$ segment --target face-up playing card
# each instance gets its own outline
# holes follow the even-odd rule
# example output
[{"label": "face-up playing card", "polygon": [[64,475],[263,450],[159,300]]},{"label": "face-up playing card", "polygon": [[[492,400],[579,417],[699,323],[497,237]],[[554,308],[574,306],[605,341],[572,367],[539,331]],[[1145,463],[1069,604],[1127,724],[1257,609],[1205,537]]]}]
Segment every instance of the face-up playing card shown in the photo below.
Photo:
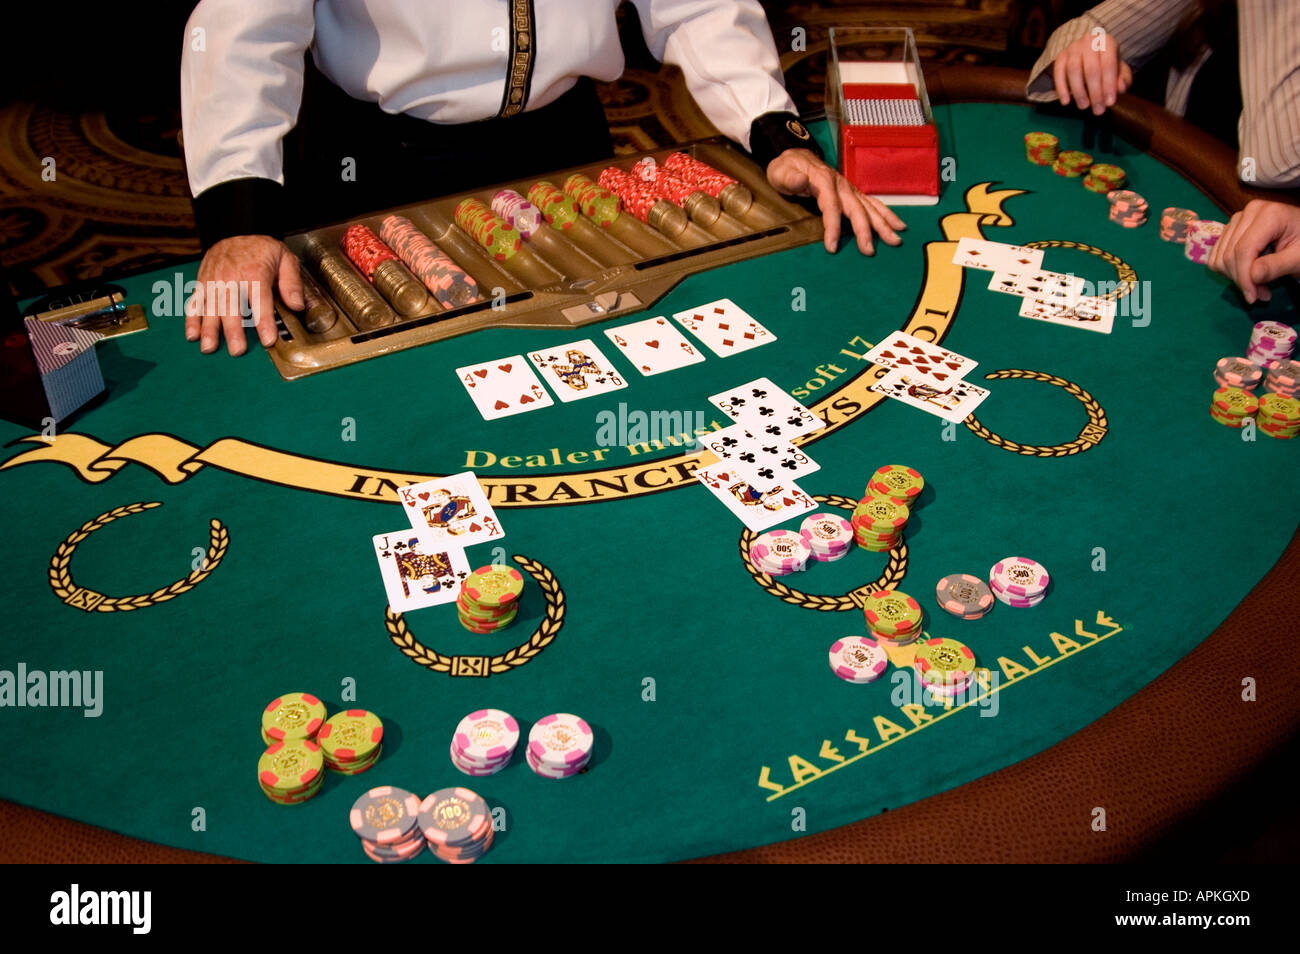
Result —
[{"label": "face-up playing card", "polygon": [[655,317],[604,331],[606,335],[621,350],[643,375],[650,376],[704,361],[704,357],[665,317]]},{"label": "face-up playing card", "polygon": [[1045,270],[1028,270],[1023,272],[1007,271],[994,271],[988,287],[993,291],[1045,300],[1071,301],[1081,296],[1085,281],[1077,276]]},{"label": "face-up playing card", "polygon": [[1060,324],[1106,334],[1111,333],[1116,313],[1116,304],[1113,300],[1095,297],[1080,297],[1072,303],[1026,298],[1020,309],[1020,315],[1054,324]]},{"label": "face-up playing card", "polygon": [[902,332],[895,332],[866,353],[866,359],[875,364],[888,368],[910,368],[942,382],[962,378],[979,364],[972,359],[941,347],[933,343]]},{"label": "face-up playing card", "polygon": [[461,547],[449,547],[437,541],[430,532],[408,528],[375,535],[372,540],[390,606],[397,613],[451,602],[456,599],[462,583],[471,570]]},{"label": "face-up playing card", "polygon": [[805,514],[817,508],[816,502],[791,481],[781,481],[777,483],[755,483],[730,464],[720,463],[707,468],[698,469],[694,474],[720,501],[752,531],[760,532],[788,519]]},{"label": "face-up playing card", "polygon": [[471,545],[504,537],[504,531],[475,476],[471,471],[400,488],[399,496],[413,528],[430,533],[431,539],[441,546],[467,547]]},{"label": "face-up playing card", "polygon": [[1040,268],[1044,254],[1042,250],[971,238],[961,238],[955,251],[952,261],[960,266],[992,271],[1018,271],[1031,270]]},{"label": "face-up playing card", "polygon": [[756,435],[767,438],[777,437],[789,440],[825,427],[824,422],[792,397],[775,386],[770,379],[760,378],[742,386],[709,397],[708,401]]},{"label": "face-up playing card", "polygon": [[529,354],[529,359],[551,386],[562,402],[570,402],[624,388],[628,385],[591,339],[582,340]]},{"label": "face-up playing card", "polygon": [[693,333],[719,357],[725,357],[775,341],[777,337],[729,299],[725,298],[673,315],[674,320]]},{"label": "face-up playing card", "polygon": [[819,470],[821,466],[788,441],[754,434],[742,425],[737,424],[714,432],[699,440],[701,444],[716,455],[721,463],[730,464],[743,476],[759,483],[793,479]]},{"label": "face-up playing card", "polygon": [[872,386],[871,390],[932,414],[954,423],[961,423],[989,394],[988,390],[960,379],[946,386],[940,384],[925,376],[920,376],[907,369],[896,368]]},{"label": "face-up playing card", "polygon": [[457,369],[456,373],[483,418],[490,420],[551,406],[554,402],[521,354]]}]

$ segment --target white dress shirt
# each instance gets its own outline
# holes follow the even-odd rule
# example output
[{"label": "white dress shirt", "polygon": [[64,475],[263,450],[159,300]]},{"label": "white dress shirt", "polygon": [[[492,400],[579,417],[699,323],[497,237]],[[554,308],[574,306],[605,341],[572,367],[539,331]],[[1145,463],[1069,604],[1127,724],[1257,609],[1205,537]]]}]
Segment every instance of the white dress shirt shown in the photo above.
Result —
[{"label": "white dress shirt", "polygon": [[[1300,0],[1238,0],[1239,54],[1243,109],[1238,125],[1240,159],[1254,159],[1255,185],[1269,187],[1294,187],[1300,180]],[[1105,0],[1082,15],[1061,25],[1050,37],[1042,55],[1031,69],[1026,92],[1031,101],[1055,100],[1052,67],[1059,53],[1073,41],[1099,27],[1118,41],[1120,57],[1136,71],[1168,42],[1184,16],[1194,8],[1197,0]],[[1166,108],[1179,115],[1184,115],[1195,76],[1210,54],[1207,47],[1184,69],[1171,69],[1166,90]]]},{"label": "white dress shirt", "polygon": [[[260,178],[282,183],[282,139],[296,121],[303,88],[302,55],[309,48],[319,71],[354,98],[377,103],[381,109],[439,123],[463,123],[491,118],[502,111],[508,76],[512,0],[201,0],[187,23],[181,81],[185,158],[193,195],[231,179]],[[681,67],[689,91],[716,128],[748,149],[751,122],[763,113],[795,110],[782,82],[779,59],[766,18],[757,0],[633,0],[650,50],[660,60]],[[617,0],[534,0],[532,73],[525,110],[547,105],[569,90],[581,75],[612,82],[625,68],[615,17]]]}]

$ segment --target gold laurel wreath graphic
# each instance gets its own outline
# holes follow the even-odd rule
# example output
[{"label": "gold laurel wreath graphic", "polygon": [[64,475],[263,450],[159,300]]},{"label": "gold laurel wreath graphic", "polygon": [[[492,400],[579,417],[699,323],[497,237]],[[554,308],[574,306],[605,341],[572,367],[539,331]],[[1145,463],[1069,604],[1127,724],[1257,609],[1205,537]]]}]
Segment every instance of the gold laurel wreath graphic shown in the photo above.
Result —
[{"label": "gold laurel wreath graphic", "polygon": [[1020,369],[1006,369],[985,374],[986,380],[1010,379],[1026,379],[1048,383],[1061,388],[1074,397],[1082,404],[1088,416],[1088,423],[1081,431],[1077,438],[1067,443],[1049,446],[1020,444],[994,433],[982,424],[973,413],[963,421],[964,425],[974,433],[992,445],[1024,456],[1047,457],[1058,457],[1074,455],[1090,449],[1098,444],[1108,433],[1108,423],[1104,409],[1089,392],[1078,385],[1057,376],[1035,371]]},{"label": "gold laurel wreath graphic", "polygon": [[49,583],[56,596],[69,605],[87,612],[133,611],[170,600],[192,589],[209,576],[223,560],[229,545],[229,532],[219,520],[212,518],[209,525],[209,545],[202,564],[182,579],[147,594],[127,597],[110,597],[77,585],[72,578],[69,567],[76,548],[92,533],[120,518],[162,506],[161,502],[139,502],[115,508],[83,524],[60,544],[51,560],[48,572]]},{"label": "gold laurel wreath graphic", "polygon": [[[763,590],[787,603],[809,609],[825,612],[840,612],[862,609],[867,595],[878,590],[895,588],[904,578],[908,562],[908,547],[904,541],[889,551],[886,567],[876,581],[857,588],[847,594],[835,596],[806,593],[792,588],[758,568],[750,558],[749,551],[758,534],[746,528],[742,531],[739,541],[739,549],[742,561],[756,582]],[[858,500],[838,495],[813,495],[816,501],[845,510],[851,510],[857,505]]]},{"label": "gold laurel wreath graphic", "polygon": [[453,676],[482,677],[503,673],[524,665],[541,653],[556,637],[563,625],[566,612],[566,598],[561,585],[549,568],[539,562],[520,555],[514,555],[513,560],[537,582],[546,599],[545,617],[528,640],[502,654],[494,656],[447,656],[423,644],[414,637],[401,614],[386,605],[385,626],[393,643],[417,665]]},{"label": "gold laurel wreath graphic", "polygon": [[1119,284],[1116,289],[1098,297],[1116,301],[1130,294],[1138,282],[1137,273],[1133,268],[1117,256],[1100,248],[1086,244],[1065,240],[1026,241],[1025,247],[1040,249],[1057,248],[1077,249],[1098,256],[1116,269]]}]

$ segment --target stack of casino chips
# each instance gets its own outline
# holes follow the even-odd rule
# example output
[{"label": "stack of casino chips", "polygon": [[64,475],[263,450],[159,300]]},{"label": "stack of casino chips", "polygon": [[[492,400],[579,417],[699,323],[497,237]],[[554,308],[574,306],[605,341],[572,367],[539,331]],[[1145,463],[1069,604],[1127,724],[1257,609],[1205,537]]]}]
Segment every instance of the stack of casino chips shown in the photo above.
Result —
[{"label": "stack of casino chips", "polygon": [[1090,191],[1108,194],[1113,191],[1122,189],[1126,180],[1126,173],[1121,167],[1107,163],[1099,163],[1091,166],[1083,179],[1082,185]]},{"label": "stack of casino chips", "polygon": [[1224,223],[1213,220],[1196,219],[1188,224],[1184,244],[1184,254],[1187,259],[1202,264],[1207,262],[1211,251],[1227,227]]},{"label": "stack of casino chips", "polygon": [[829,649],[829,664],[836,676],[847,682],[855,684],[865,684],[873,682],[884,673],[888,665],[888,656],[878,642],[867,637],[857,636],[850,636],[835,641]]},{"label": "stack of casino chips", "polygon": [[663,164],[665,169],[714,198],[722,198],[725,190],[729,187],[743,188],[735,179],[704,163],[682,152],[675,152],[666,157]]},{"label": "stack of casino chips", "polygon": [[1300,398],[1270,392],[1260,399],[1258,404],[1257,423],[1258,430],[1271,437],[1282,439],[1294,439],[1300,432]]},{"label": "stack of casino chips", "polygon": [[936,596],[939,606],[952,615],[965,619],[977,619],[987,614],[993,607],[995,600],[993,593],[987,584],[975,575],[958,573],[946,576],[939,581],[936,587]]},{"label": "stack of casino chips", "polygon": [[1272,361],[1284,361],[1290,359],[1295,347],[1297,332],[1293,327],[1281,322],[1270,320],[1266,320],[1255,323],[1246,356],[1251,360],[1263,364]]},{"label": "stack of casino chips", "polygon": [[1051,579],[1046,569],[1038,562],[1026,557],[1012,556],[997,562],[991,569],[989,575],[989,584],[996,598],[1006,605],[1019,608],[1034,607],[1043,601]]},{"label": "stack of casino chips", "polygon": [[864,602],[864,618],[874,637],[887,647],[903,646],[916,641],[921,635],[924,616],[922,608],[916,600],[905,593],[891,589],[881,589],[868,594]]},{"label": "stack of casino chips", "polygon": [[302,692],[291,692],[279,696],[267,705],[261,716],[261,736],[265,744],[269,746],[279,742],[315,738],[325,719],[327,713],[324,704],[313,694]]},{"label": "stack of casino chips", "polygon": [[644,184],[656,198],[674,203],[690,211],[694,207],[693,203],[700,203],[716,212],[718,204],[698,186],[674,174],[652,161],[648,162],[638,162],[635,168],[635,178]]},{"label": "stack of casino chips", "polygon": [[852,546],[855,536],[854,528],[849,520],[840,516],[826,513],[816,513],[804,518],[800,526],[800,534],[808,545],[813,559],[820,562],[834,562],[846,556]]},{"label": "stack of casino chips", "polygon": [[975,656],[967,645],[954,639],[942,638],[931,638],[923,641],[916,650],[914,668],[924,689],[937,696],[951,697],[962,693],[972,684],[975,673]]},{"label": "stack of casino chips", "polygon": [[381,223],[380,236],[433,295],[443,308],[448,310],[470,304],[478,300],[477,282],[459,267],[456,262],[439,249],[425,234],[408,219],[399,215],[389,215]]},{"label": "stack of casino chips", "polygon": [[1300,397],[1300,361],[1286,359],[1270,361],[1267,366],[1267,375],[1264,385],[1266,391],[1288,397]]},{"label": "stack of casino chips", "polygon": [[640,221],[648,223],[650,212],[660,200],[648,183],[632,176],[626,172],[615,167],[608,167],[599,174],[597,182],[600,187],[609,191],[618,197],[627,211]]},{"label": "stack of casino chips", "polygon": [[509,714],[499,709],[484,709],[473,712],[462,719],[456,728],[450,747],[450,759],[458,770],[469,776],[485,776],[494,774],[510,763],[520,737],[518,722]]},{"label": "stack of casino chips", "polygon": [[1053,164],[1053,171],[1058,175],[1066,177],[1082,177],[1092,165],[1092,156],[1084,152],[1075,150],[1067,150],[1059,153]]},{"label": "stack of casino chips", "polygon": [[473,791],[462,787],[439,789],[418,804],[418,829],[431,851],[442,860],[452,864],[470,864],[482,857],[490,848],[495,837],[490,810],[485,800]]},{"label": "stack of casino chips", "polygon": [[548,225],[558,230],[567,230],[577,221],[579,212],[576,203],[573,198],[548,181],[539,181],[529,188],[528,197],[541,211]]},{"label": "stack of casino chips", "polygon": [[462,200],[455,208],[454,215],[457,225],[472,237],[497,261],[506,261],[518,252],[521,242],[521,235],[515,228],[495,214],[477,198],[469,197]]},{"label": "stack of casino chips", "polygon": [[526,752],[526,759],[531,769],[539,776],[551,779],[564,779],[577,775],[587,766],[593,750],[594,736],[588,723],[579,717],[568,713],[555,713],[539,719],[530,730]]},{"label": "stack of casino chips", "polygon": [[524,581],[520,572],[512,567],[486,565],[475,570],[465,580],[456,599],[458,619],[464,627],[472,632],[486,635],[504,629],[512,623],[517,615],[519,600],[524,588]]},{"label": "stack of casino chips", "polygon": [[382,752],[383,724],[377,715],[364,709],[350,709],[335,714],[325,721],[317,736],[326,768],[336,773],[349,776],[363,773],[373,766],[379,759]]},{"label": "stack of casino chips", "polygon": [[1259,400],[1250,392],[1240,387],[1219,387],[1213,392],[1210,413],[1213,419],[1226,426],[1238,429],[1244,427],[1246,418],[1253,418],[1259,410]]},{"label": "stack of casino chips", "polygon": [[864,549],[874,552],[888,552],[900,543],[909,514],[907,507],[891,498],[869,494],[860,500],[856,506],[850,523],[853,528],[855,541]]},{"label": "stack of casino chips", "polygon": [[1107,193],[1109,204],[1109,217],[1112,222],[1127,228],[1135,228],[1143,225],[1147,222],[1148,208],[1148,201],[1139,194],[1130,190],[1115,190]]},{"label": "stack of casino chips", "polygon": [[544,217],[540,209],[515,190],[509,189],[501,189],[493,196],[490,210],[514,227],[524,240],[528,240],[544,222]]},{"label": "stack of casino chips", "polygon": [[384,261],[397,260],[398,256],[369,228],[360,224],[353,224],[347,228],[341,240],[341,247],[347,256],[365,277],[373,282],[376,269]]},{"label": "stack of casino chips", "polygon": [[1220,387],[1229,387],[1240,388],[1247,391],[1254,391],[1263,379],[1265,370],[1259,365],[1245,358],[1239,357],[1222,357],[1217,363],[1213,378]]},{"label": "stack of casino chips", "polygon": [[620,212],[619,197],[606,187],[602,187],[583,174],[575,173],[566,178],[563,187],[565,193],[573,198],[584,215],[602,227],[607,227],[618,219]]},{"label": "stack of casino chips", "polygon": [[372,860],[380,864],[399,863],[416,857],[425,849],[425,837],[420,826],[420,799],[411,792],[392,786],[380,786],[370,790],[358,798],[350,810],[349,818],[350,826],[361,842],[366,855]]},{"label": "stack of casino chips", "polygon": [[315,796],[322,786],[324,777],[321,746],[311,739],[299,738],[273,743],[259,758],[257,771],[259,786],[268,799],[278,804],[289,805],[302,803]]},{"label": "stack of casino chips", "polygon": [[1199,219],[1199,215],[1194,210],[1178,207],[1167,207],[1162,212],[1160,223],[1160,236],[1163,240],[1181,244],[1185,242],[1190,224]]},{"label": "stack of casino chips", "polygon": [[890,464],[878,468],[869,479],[866,490],[867,495],[883,496],[910,509],[923,491],[925,484],[923,477],[914,469],[905,465]]},{"label": "stack of casino chips", "polygon": [[803,571],[813,555],[810,543],[799,531],[776,529],[759,534],[750,547],[749,553],[750,559],[759,570],[772,576],[780,576]]},{"label": "stack of casino chips", "polygon": [[402,263],[397,254],[368,227],[360,224],[353,224],[347,228],[340,242],[343,251],[362,274],[392,305],[401,315],[410,316],[424,309],[428,304],[428,297],[422,284]]},{"label": "stack of casino chips", "polygon": [[1029,162],[1041,166],[1053,165],[1058,157],[1059,142],[1057,137],[1049,133],[1043,132],[1030,132],[1025,135],[1024,139],[1026,158]]}]

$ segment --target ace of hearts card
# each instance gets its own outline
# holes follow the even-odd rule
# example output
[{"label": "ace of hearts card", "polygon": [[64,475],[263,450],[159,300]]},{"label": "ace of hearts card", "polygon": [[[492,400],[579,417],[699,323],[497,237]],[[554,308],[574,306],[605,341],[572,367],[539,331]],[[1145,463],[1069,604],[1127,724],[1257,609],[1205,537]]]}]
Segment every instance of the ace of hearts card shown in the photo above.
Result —
[{"label": "ace of hearts card", "polygon": [[614,329],[606,329],[605,334],[637,368],[643,375],[650,376],[704,361],[705,357],[665,318],[661,316],[631,323]]}]

